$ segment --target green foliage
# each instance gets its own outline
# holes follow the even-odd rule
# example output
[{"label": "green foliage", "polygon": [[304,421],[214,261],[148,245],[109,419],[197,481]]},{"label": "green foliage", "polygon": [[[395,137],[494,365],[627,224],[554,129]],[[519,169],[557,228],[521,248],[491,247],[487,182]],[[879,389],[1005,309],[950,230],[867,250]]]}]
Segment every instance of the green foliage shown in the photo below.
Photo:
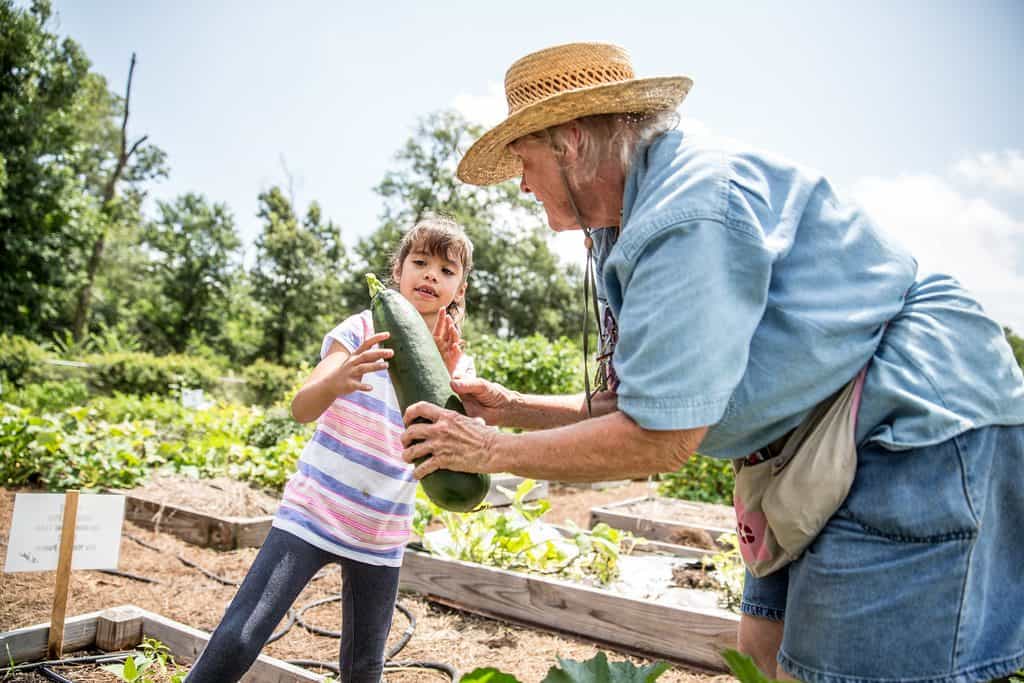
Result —
[{"label": "green foliage", "polygon": [[219,303],[226,295],[238,260],[241,241],[235,229],[233,217],[225,204],[213,203],[197,193],[188,193],[171,202],[157,202],[159,218],[146,226],[142,240],[150,255],[148,266],[149,276],[159,284],[160,302],[149,310],[148,327],[159,332],[165,346],[179,353],[183,352],[190,337],[212,338],[219,328],[221,317]]},{"label": "green foliage", "polygon": [[208,391],[218,386],[219,370],[207,360],[181,355],[156,356],[146,353],[122,353],[86,357],[92,368],[89,381],[100,390],[106,393],[120,392],[140,395],[151,394],[165,394],[179,388],[201,388]]},{"label": "green foliage", "polygon": [[264,406],[271,405],[281,400],[300,377],[302,372],[293,368],[284,367],[264,360],[257,360],[243,370],[242,375],[245,381],[245,393],[249,402]]},{"label": "green foliage", "polygon": [[87,385],[79,380],[72,379],[61,381],[48,381],[26,385],[12,394],[5,394],[4,399],[11,403],[27,408],[36,413],[42,413],[58,411],[67,408],[86,404],[89,398],[89,391]]},{"label": "green foliage", "polygon": [[510,389],[530,394],[572,394],[583,390],[581,351],[575,343],[564,337],[551,341],[539,335],[535,334],[525,338],[503,339],[489,335],[472,340],[467,346],[467,352],[473,356],[478,375],[501,384]]},{"label": "green foliage", "polygon": [[774,679],[770,679],[763,675],[750,657],[742,654],[732,649],[726,649],[722,655],[734,675],[740,683],[779,683]]},{"label": "green foliage", "polygon": [[677,472],[659,474],[659,494],[666,496],[689,500],[731,505],[734,480],[734,471],[730,460],[717,459],[695,453]]},{"label": "green foliage", "polygon": [[0,339],[0,379],[5,385],[9,383],[16,387],[21,386],[34,379],[33,375],[47,355],[43,348],[26,338],[18,335],[1,334]]},{"label": "green foliage", "polygon": [[187,670],[176,664],[167,647],[158,640],[146,637],[140,647],[141,653],[126,658],[123,664],[116,664],[106,665],[101,668],[110,672],[126,683],[180,683],[184,680]]},{"label": "green foliage", "polygon": [[[471,513],[460,513],[443,510],[430,502],[420,487],[417,491],[416,510],[413,523],[414,530],[423,540],[424,547],[433,554],[495,567],[607,584],[618,576],[618,560],[621,552],[631,550],[634,543],[631,535],[603,524],[598,525],[588,532],[578,531],[570,538],[540,519],[550,508],[549,501],[542,499],[526,502],[525,497],[536,484],[531,480],[524,480],[515,491],[504,491],[513,500],[510,506],[501,510],[490,508]],[[445,529],[424,534],[426,525],[435,517],[443,523]]]},{"label": "green foliage", "polygon": [[719,551],[708,558],[701,558],[706,567],[712,567],[714,575],[722,589],[718,590],[720,606],[738,613],[741,605],[745,578],[745,567],[740,550],[738,536],[733,533],[721,536],[718,542],[728,544],[730,548]]},{"label": "green foliage", "polygon": [[1024,370],[1024,339],[1017,335],[1009,328],[1004,328],[1005,337],[1010,345],[1017,362],[1020,367]]},{"label": "green foliage", "polygon": [[297,422],[289,413],[282,408],[274,408],[265,412],[261,418],[255,421],[245,435],[245,440],[248,445],[260,448],[270,448],[281,442],[286,440],[295,435],[305,434],[310,430],[307,426]]},{"label": "green foliage", "polygon": [[4,235],[0,256],[0,324],[4,329],[41,339],[69,323],[95,241],[113,224],[133,222],[143,197],[142,188],[147,180],[163,172],[163,152],[147,144],[139,148],[122,175],[129,189],[119,201],[103,206],[104,187],[114,168],[119,146],[121,99],[110,91],[104,78],[95,72],[81,47],[71,39],[62,39],[50,29],[51,3],[39,0],[24,9],[10,0],[0,0],[0,169],[0,234]]},{"label": "green foliage", "polygon": [[[341,303],[339,276],[348,266],[338,227],[330,222],[323,222],[319,206],[315,203],[310,206],[304,219],[299,220],[290,201],[277,186],[259,195],[259,217],[264,221],[263,230],[256,243],[256,264],[250,274],[254,297],[265,310],[263,355],[279,365],[305,359],[324,331],[338,321],[327,322],[329,316],[336,316],[338,310],[348,310]],[[366,302],[364,293],[358,301]]]},{"label": "green foliage", "polygon": [[282,489],[311,433],[311,427],[294,424],[289,428],[276,424],[277,431],[263,425],[265,416],[263,410],[235,405],[219,405],[207,410],[183,409],[174,397],[116,395],[93,400],[87,405],[39,415],[26,408],[8,404],[0,405],[0,486],[32,485],[56,491],[71,489],[132,488],[158,469],[165,469],[199,477],[227,476],[252,482],[264,488]]},{"label": "green foliage", "polygon": [[[659,662],[639,667],[627,661],[609,662],[605,653],[600,652],[591,659],[582,662],[558,657],[558,667],[552,666],[541,683],[652,683],[671,667],[667,663]],[[460,678],[460,683],[519,683],[519,679],[492,667],[476,669]]]}]

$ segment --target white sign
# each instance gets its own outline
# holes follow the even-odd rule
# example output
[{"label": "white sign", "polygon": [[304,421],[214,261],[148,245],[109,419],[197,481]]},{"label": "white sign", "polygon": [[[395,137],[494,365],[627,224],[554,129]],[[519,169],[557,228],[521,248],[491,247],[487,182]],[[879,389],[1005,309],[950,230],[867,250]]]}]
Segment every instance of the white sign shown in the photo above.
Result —
[{"label": "white sign", "polygon": [[206,409],[212,406],[212,402],[206,400],[203,389],[183,389],[181,393],[181,402],[183,407],[191,409]]},{"label": "white sign", "polygon": [[[16,493],[5,567],[5,572],[49,571],[57,569],[65,498],[65,494],[48,494]],[[124,495],[80,494],[78,503],[71,569],[116,569],[118,561],[124,513]]]}]

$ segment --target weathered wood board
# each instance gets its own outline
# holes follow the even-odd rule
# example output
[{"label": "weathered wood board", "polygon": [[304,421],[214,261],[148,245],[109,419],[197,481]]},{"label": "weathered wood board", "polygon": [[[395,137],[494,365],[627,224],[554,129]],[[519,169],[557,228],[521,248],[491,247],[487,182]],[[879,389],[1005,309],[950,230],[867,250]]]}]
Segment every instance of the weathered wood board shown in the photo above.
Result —
[{"label": "weathered wood board", "polygon": [[[406,553],[401,572],[401,587],[456,607],[494,618],[505,619],[547,630],[554,630],[623,650],[724,671],[721,650],[736,647],[738,616],[721,609],[707,606],[707,600],[696,597],[692,608],[626,596],[553,578],[508,571],[436,556],[411,548]],[[703,591],[687,591],[696,594]]]},{"label": "weathered wood board", "polygon": [[[97,639],[97,633],[116,635],[120,647],[134,647],[145,637],[156,638],[167,646],[176,662],[187,665],[193,663],[209,639],[210,634],[131,605],[125,605],[106,611],[88,613],[68,619],[65,623],[64,646],[65,653],[101,646]],[[41,660],[46,654],[49,624],[45,623],[0,634],[0,652],[4,652],[5,663],[21,664]],[[242,680],[248,683],[310,683],[323,681],[324,677],[266,655],[261,654]]]},{"label": "weathered wood board", "polygon": [[727,506],[716,506],[711,504],[660,497],[653,500],[658,505],[675,509],[677,513],[673,518],[641,515],[629,509],[651,500],[638,497],[591,508],[589,525],[591,529],[597,524],[603,522],[614,528],[624,530],[651,540],[680,545],[694,545],[705,538],[710,543],[718,543],[720,537],[726,534],[735,533],[735,522],[730,526],[723,523],[712,524],[686,519],[687,512],[692,511],[698,518],[704,510],[714,510],[718,516],[726,516]]}]

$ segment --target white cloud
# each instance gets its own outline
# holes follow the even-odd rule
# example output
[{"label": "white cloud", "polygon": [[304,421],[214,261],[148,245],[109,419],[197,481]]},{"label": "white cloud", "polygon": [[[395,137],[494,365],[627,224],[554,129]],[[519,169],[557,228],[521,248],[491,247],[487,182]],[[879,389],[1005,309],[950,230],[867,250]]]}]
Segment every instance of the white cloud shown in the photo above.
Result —
[{"label": "white cloud", "polygon": [[895,178],[863,178],[852,187],[852,194],[867,210],[879,225],[908,247],[918,261],[921,272],[943,272],[955,276],[978,298],[987,312],[998,321],[1017,330],[1024,329],[1024,220],[1011,216],[982,197],[965,195],[941,176],[924,174],[902,176]]},{"label": "white cloud", "polygon": [[953,174],[973,185],[982,185],[1015,192],[1024,192],[1024,152],[1017,150],[1008,150],[1001,153],[984,153],[974,158],[961,160],[953,166]]},{"label": "white cloud", "polygon": [[507,116],[507,104],[503,87],[500,83],[490,82],[488,86],[488,93],[484,95],[460,94],[454,98],[453,107],[469,121],[475,123],[490,127],[502,121]]}]

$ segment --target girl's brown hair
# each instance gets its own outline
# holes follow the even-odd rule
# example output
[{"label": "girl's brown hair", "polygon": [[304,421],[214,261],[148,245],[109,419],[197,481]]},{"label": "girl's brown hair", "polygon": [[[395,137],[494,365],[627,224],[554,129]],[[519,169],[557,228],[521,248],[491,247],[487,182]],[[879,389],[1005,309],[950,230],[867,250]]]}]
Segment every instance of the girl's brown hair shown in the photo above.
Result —
[{"label": "girl's brown hair", "polygon": [[[462,284],[466,283],[473,264],[473,246],[462,227],[453,219],[447,216],[436,214],[427,214],[405,233],[392,256],[391,265],[393,284],[397,286],[397,277],[407,256],[415,249],[439,257],[462,264]],[[458,325],[465,319],[465,296],[453,300],[446,309]]]}]

